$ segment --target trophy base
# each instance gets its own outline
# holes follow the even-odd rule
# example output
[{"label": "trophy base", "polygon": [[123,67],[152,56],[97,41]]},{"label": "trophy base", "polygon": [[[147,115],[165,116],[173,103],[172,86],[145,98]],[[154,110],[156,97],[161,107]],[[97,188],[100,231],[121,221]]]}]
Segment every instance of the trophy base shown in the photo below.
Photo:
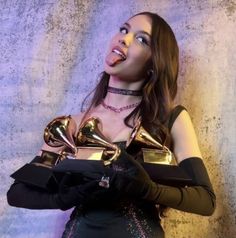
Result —
[{"label": "trophy base", "polygon": [[26,184],[31,185],[48,190],[53,191],[57,190],[58,188],[58,178],[55,177],[51,168],[44,166],[35,164],[31,163],[33,164],[26,164],[11,175],[11,177],[20,182],[22,182]]},{"label": "trophy base", "polygon": [[143,158],[144,162],[149,163],[157,164],[170,165],[177,165],[177,163],[174,157],[173,153],[169,152],[171,151],[163,150],[146,148],[142,148]]},{"label": "trophy base", "polygon": [[78,153],[74,154],[70,152],[64,151],[62,154],[62,160],[69,159],[86,160],[102,160],[104,151],[106,149],[103,147],[87,147],[83,146],[85,147],[77,147],[77,152]]},{"label": "trophy base", "polygon": [[102,160],[103,155],[105,148],[103,147],[87,147],[83,146],[85,147],[77,147],[78,151],[78,159],[93,160]]},{"label": "trophy base", "polygon": [[172,165],[155,164],[147,163],[142,163],[142,165],[153,181],[160,184],[174,186],[180,186],[182,187],[187,186],[194,185],[192,180],[184,170],[178,166]]}]

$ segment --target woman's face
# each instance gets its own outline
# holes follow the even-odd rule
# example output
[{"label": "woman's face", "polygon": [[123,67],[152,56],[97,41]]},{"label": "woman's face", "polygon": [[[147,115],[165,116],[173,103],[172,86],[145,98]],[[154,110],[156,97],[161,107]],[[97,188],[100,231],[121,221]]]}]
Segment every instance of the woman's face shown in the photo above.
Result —
[{"label": "woman's face", "polygon": [[131,18],[125,23],[121,26],[119,31],[112,39],[109,46],[108,52],[105,59],[105,72],[126,81],[137,81],[144,78],[147,68],[147,64],[151,58],[151,50],[150,46],[151,42],[151,20],[148,16],[144,15],[138,15]]}]

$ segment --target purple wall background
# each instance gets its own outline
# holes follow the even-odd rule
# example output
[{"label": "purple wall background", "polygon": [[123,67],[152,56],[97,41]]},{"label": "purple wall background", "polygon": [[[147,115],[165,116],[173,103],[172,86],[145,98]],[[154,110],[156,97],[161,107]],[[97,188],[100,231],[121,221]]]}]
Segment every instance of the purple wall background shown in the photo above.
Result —
[{"label": "purple wall background", "polygon": [[207,167],[217,194],[217,210],[211,218],[170,210],[163,224],[166,230],[166,237],[191,238],[205,237],[209,238],[236,237],[236,192],[235,185],[236,125],[235,121],[236,113],[235,101],[236,89],[236,64],[235,44],[236,1],[230,0],[197,0],[181,1],[177,0],[143,1],[126,1],[90,0],[86,1],[58,0],[45,1],[41,0],[1,0],[0,6],[0,106],[1,122],[0,126],[1,154],[0,164],[1,174],[0,199],[0,237],[7,238],[55,238],[60,237],[65,221],[71,212],[51,211],[47,210],[39,211],[12,208],[7,205],[5,194],[13,180],[8,176],[18,168],[33,158],[43,142],[42,135],[45,125],[53,118],[58,115],[78,113],[83,98],[95,85],[98,74],[102,71],[104,55],[106,51],[108,41],[123,21],[132,15],[140,11],[150,11],[158,13],[169,22],[176,34],[181,52],[181,67],[179,81],[179,92],[178,101],[187,107],[193,119]]}]

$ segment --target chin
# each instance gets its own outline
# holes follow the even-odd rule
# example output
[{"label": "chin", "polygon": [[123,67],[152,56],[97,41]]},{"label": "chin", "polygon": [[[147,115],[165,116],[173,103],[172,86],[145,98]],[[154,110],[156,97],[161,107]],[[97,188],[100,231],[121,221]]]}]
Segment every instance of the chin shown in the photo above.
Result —
[{"label": "chin", "polygon": [[106,64],[105,62],[104,68],[104,72],[110,75],[114,72],[114,69],[110,66],[106,65]]},{"label": "chin", "polygon": [[104,72],[112,76],[120,77],[118,76],[120,76],[116,69],[108,66],[109,67],[104,67]]},{"label": "chin", "polygon": [[136,82],[144,78],[139,74],[139,72],[137,76],[137,72],[130,72],[130,74],[124,74],[125,71],[128,71],[127,67],[126,70],[123,68],[122,69],[114,66],[113,67],[105,64],[104,69],[105,73],[106,73],[111,76],[113,76],[120,79],[121,80],[127,82]]}]

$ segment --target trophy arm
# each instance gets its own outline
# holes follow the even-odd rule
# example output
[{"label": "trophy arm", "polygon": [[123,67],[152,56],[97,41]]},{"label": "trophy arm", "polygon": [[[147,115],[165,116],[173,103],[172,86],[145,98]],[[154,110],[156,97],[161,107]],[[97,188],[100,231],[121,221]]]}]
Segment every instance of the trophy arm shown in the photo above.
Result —
[{"label": "trophy arm", "polygon": [[117,145],[114,153],[114,154],[110,159],[106,160],[104,160],[104,164],[105,166],[109,165],[113,162],[116,161],[119,156],[121,152],[121,150]]}]

